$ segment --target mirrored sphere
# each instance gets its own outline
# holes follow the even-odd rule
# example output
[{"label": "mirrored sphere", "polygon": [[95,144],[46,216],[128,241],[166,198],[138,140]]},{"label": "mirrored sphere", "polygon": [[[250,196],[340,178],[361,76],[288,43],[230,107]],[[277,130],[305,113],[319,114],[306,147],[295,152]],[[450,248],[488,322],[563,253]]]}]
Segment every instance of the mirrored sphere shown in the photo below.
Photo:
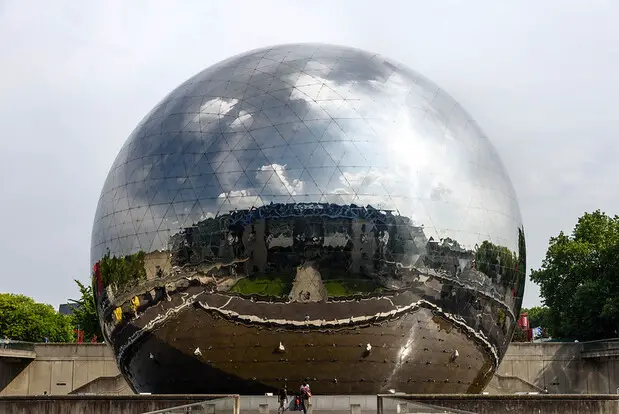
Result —
[{"label": "mirrored sphere", "polygon": [[275,391],[284,384],[295,389],[307,378],[315,394],[369,394],[390,390],[419,393],[478,393],[488,384],[510,342],[524,292],[526,252],[520,212],[512,184],[492,144],[462,107],[440,88],[414,70],[375,54],[345,47],[316,44],[290,44],[254,50],[219,63],[195,75],[165,97],[138,125],[119,152],[102,190],[93,227],[91,256],[98,313],[106,341],[113,347],[121,371],[135,391],[158,393],[229,393],[258,394]]}]

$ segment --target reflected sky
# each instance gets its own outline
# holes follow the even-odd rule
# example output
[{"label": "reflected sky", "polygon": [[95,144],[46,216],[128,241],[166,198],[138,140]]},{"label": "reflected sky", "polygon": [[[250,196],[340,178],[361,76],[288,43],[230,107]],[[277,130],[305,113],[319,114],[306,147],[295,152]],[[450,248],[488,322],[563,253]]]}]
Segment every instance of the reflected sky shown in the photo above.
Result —
[{"label": "reflected sky", "polygon": [[189,79],[160,102],[135,129],[119,153],[106,180],[97,209],[92,241],[92,262],[97,261],[107,249],[117,255],[167,248],[168,238],[183,227],[227,212],[274,203],[298,203],[315,202],[359,205],[391,210],[411,218],[415,225],[423,225],[427,237],[456,239],[466,249],[487,240],[517,251],[517,229],[522,222],[512,185],[494,148],[470,116],[450,96],[420,74],[377,55],[350,48],[308,44],[259,49],[223,61]]}]

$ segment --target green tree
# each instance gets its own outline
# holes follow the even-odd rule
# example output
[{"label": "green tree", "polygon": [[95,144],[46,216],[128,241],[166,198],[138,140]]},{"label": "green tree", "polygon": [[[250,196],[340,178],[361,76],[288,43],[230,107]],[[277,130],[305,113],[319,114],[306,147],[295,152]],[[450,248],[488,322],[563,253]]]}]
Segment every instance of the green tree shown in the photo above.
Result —
[{"label": "green tree", "polygon": [[619,216],[610,217],[598,210],[592,213],[586,213],[579,219],[570,236],[562,232],[556,237],[551,238],[547,252],[540,269],[531,272],[531,280],[540,285],[543,302],[548,308],[545,321],[553,336],[583,340],[592,340],[616,337],[619,324]]},{"label": "green tree", "polygon": [[533,328],[538,327],[547,328],[549,324],[548,322],[549,308],[545,306],[538,306],[536,307],[526,308],[522,308],[521,313],[527,313],[530,326]]},{"label": "green tree", "polygon": [[541,337],[544,338],[551,336],[551,330],[549,320],[549,308],[545,306],[536,306],[538,307],[526,308],[522,308],[521,313],[527,313],[530,327],[535,328],[540,327],[542,331]]},{"label": "green tree", "polygon": [[87,286],[77,280],[75,280],[81,294],[81,298],[77,300],[69,299],[74,305],[72,320],[75,327],[84,331],[84,340],[89,341],[96,335],[102,341],[102,334],[96,310],[96,304],[92,286]]},{"label": "green tree", "polygon": [[71,318],[60,314],[50,305],[35,302],[32,298],[21,295],[6,293],[0,293],[0,337],[7,337],[14,340],[34,342],[43,342],[46,338],[51,342],[71,342],[73,339],[73,328]]}]

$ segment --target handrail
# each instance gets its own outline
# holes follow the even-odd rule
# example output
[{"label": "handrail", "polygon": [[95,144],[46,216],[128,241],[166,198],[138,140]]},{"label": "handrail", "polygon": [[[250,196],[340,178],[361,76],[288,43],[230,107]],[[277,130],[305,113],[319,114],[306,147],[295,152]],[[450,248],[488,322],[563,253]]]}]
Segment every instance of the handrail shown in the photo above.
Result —
[{"label": "handrail", "polygon": [[423,409],[423,412],[431,413],[464,414],[475,414],[474,412],[453,408],[439,406],[434,404],[430,404],[426,401],[421,401],[418,399],[419,395],[409,394],[397,394],[377,394],[377,414],[384,414],[384,399],[388,399],[399,400],[417,405],[416,409]]},{"label": "handrail", "polygon": [[610,338],[595,340],[590,341],[586,341],[582,342],[583,344],[588,343],[595,343],[604,342],[615,341],[619,341],[619,337],[615,337],[617,338]]},{"label": "handrail", "polygon": [[205,405],[219,400],[232,399],[234,403],[232,413],[235,414],[240,414],[240,395],[236,394],[229,395],[212,395],[212,398],[199,402],[179,406],[171,407],[154,411],[150,411],[142,414],[171,414],[183,409],[183,412],[188,412],[190,411],[185,409],[191,409],[196,407],[205,408]]},{"label": "handrail", "polygon": [[615,350],[619,350],[619,339],[612,340],[589,342],[583,342],[581,350],[583,352],[599,352]]},{"label": "handrail", "polygon": [[20,350],[23,351],[33,351],[35,344],[30,342],[18,341],[8,339],[0,339],[0,349]]},{"label": "handrail", "polygon": [[538,391],[538,392],[542,392],[544,390],[543,389],[528,381],[520,377],[512,375],[505,375],[497,373],[493,375],[498,379],[516,379]]}]

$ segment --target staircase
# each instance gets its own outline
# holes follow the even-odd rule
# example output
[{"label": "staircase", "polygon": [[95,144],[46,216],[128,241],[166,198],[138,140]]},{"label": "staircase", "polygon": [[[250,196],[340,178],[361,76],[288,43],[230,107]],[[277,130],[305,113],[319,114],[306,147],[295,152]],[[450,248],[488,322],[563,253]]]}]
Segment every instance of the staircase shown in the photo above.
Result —
[{"label": "staircase", "polygon": [[519,377],[499,374],[495,374],[493,378],[484,391],[490,394],[513,394],[523,392],[534,392],[541,393],[542,389],[527,381]]},{"label": "staircase", "polygon": [[124,379],[121,374],[114,376],[107,376],[99,377],[70,392],[71,395],[90,395],[94,394],[101,395],[133,395],[134,393]]}]

